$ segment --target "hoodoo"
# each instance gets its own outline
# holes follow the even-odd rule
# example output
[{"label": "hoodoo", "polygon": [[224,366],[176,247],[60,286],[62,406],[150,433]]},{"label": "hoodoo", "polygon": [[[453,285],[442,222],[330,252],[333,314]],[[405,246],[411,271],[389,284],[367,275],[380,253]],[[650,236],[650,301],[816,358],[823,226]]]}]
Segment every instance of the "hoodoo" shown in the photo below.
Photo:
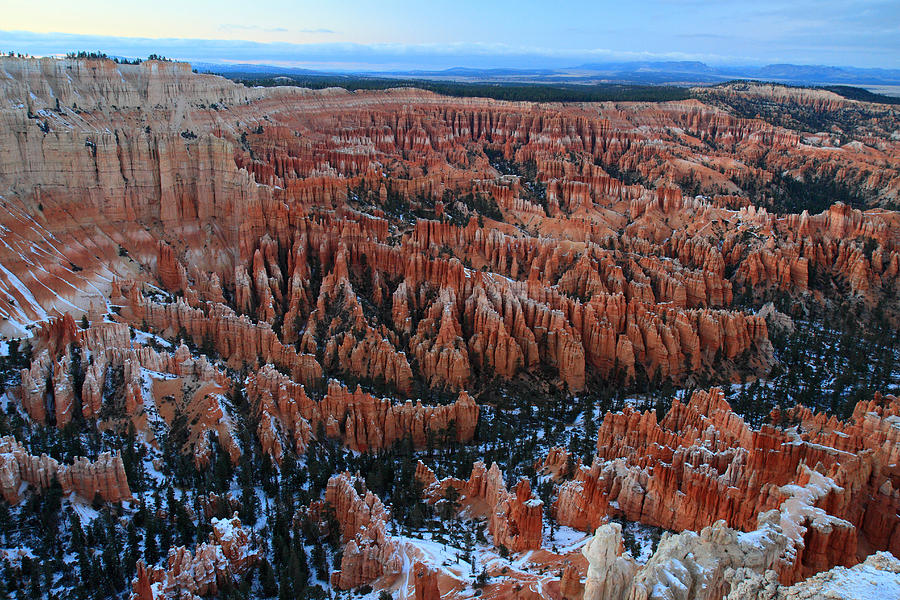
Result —
[{"label": "hoodoo", "polygon": [[900,127],[897,110],[859,92],[736,82],[702,88],[498,85],[422,81],[441,94],[374,78],[340,78],[352,90],[298,88],[295,74],[243,73],[231,81],[158,56],[141,62],[83,52],[63,59],[0,55],[0,565],[0,596],[148,600],[363,597],[427,600],[788,599],[847,594],[862,587],[878,597],[900,597],[900,337],[900,212]]}]

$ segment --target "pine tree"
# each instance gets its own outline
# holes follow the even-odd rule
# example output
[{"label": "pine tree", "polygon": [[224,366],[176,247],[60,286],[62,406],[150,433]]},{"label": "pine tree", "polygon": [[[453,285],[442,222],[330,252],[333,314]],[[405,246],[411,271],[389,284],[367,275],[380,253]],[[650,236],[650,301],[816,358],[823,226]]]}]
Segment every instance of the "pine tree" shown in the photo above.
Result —
[{"label": "pine tree", "polygon": [[167,555],[172,545],[172,532],[171,527],[164,525],[160,531],[160,537],[159,541],[160,553],[163,557]]},{"label": "pine tree", "polygon": [[159,558],[159,550],[157,546],[155,526],[156,522],[155,517],[150,517],[147,522],[146,532],[144,546],[144,557],[147,565],[155,565]]},{"label": "pine tree", "polygon": [[275,573],[270,563],[264,558],[260,561],[259,572],[259,579],[263,597],[269,598],[278,595],[279,587],[275,575]]},{"label": "pine tree", "polygon": [[84,548],[84,534],[81,523],[81,520],[78,513],[72,512],[70,516],[70,522],[71,546],[74,553],[80,553]]},{"label": "pine tree", "polygon": [[139,547],[140,539],[134,521],[128,523],[127,530],[127,551],[125,555],[124,562],[126,570],[130,572],[133,570],[140,554],[139,551]]}]

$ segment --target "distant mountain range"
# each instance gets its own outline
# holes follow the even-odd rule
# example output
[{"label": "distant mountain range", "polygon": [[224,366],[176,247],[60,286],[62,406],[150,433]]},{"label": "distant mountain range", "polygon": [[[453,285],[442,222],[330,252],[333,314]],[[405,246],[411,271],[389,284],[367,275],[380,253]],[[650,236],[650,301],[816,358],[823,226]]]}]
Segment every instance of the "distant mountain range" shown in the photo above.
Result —
[{"label": "distant mountain range", "polygon": [[483,69],[459,67],[442,70],[377,71],[358,71],[334,72],[254,64],[229,64],[195,63],[195,68],[204,71],[228,74],[238,72],[279,75],[346,75],[501,83],[578,83],[588,84],[605,83],[665,85],[696,85],[713,84],[735,79],[750,79],[804,85],[900,86],[900,70],[892,69],[841,67],[818,65],[773,64],[762,66],[713,66],[697,61],[638,61],[634,62],[616,62],[588,63],[560,69],[527,69],[497,68]]}]

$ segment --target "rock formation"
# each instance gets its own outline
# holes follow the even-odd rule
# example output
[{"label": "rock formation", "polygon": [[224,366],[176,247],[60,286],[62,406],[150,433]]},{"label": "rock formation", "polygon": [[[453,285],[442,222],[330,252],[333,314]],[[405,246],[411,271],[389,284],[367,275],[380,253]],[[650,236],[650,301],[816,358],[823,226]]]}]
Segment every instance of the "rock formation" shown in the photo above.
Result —
[{"label": "rock formation", "polygon": [[[584,596],[584,600],[597,600],[651,597],[659,588],[666,588],[678,598],[685,600],[723,598],[749,576],[772,577],[777,581],[776,569],[789,543],[776,526],[765,521],[759,529],[750,534],[742,534],[725,526],[721,521],[698,532],[687,531],[680,534],[664,536],[656,551],[646,564],[639,565],[623,551],[621,527],[617,524],[608,524],[600,527],[582,551],[589,564]],[[765,518],[776,518],[776,513],[771,513]]]},{"label": "rock formation", "polygon": [[379,399],[365,392],[359,386],[353,393],[335,380],[330,380],[323,400],[317,403],[308,397],[303,385],[295,383],[270,366],[266,366],[249,378],[247,388],[248,397],[255,406],[260,419],[259,433],[264,449],[277,459],[281,460],[284,440],[275,433],[280,430],[286,433],[297,453],[303,454],[309,441],[322,428],[328,436],[342,439],[347,447],[359,451],[385,449],[408,436],[418,448],[448,435],[458,442],[466,442],[473,438],[480,408],[466,392],[461,392],[454,404],[439,406],[425,406],[420,401],[395,404],[388,398]]},{"label": "rock formation", "polygon": [[[400,573],[403,565],[402,546],[387,533],[387,523],[391,517],[378,497],[366,490],[362,480],[347,473],[330,477],[324,498],[333,508],[340,529],[343,551],[340,570],[331,573],[331,584],[338,589],[345,590],[369,583],[386,574]],[[362,492],[357,491],[358,485],[362,485]]]},{"label": "rock formation", "polygon": [[[790,583],[837,565],[855,565],[862,537],[870,547],[896,552],[900,525],[896,510],[900,496],[894,488],[893,458],[897,451],[895,416],[900,407],[896,398],[880,398],[860,403],[847,424],[797,407],[788,416],[801,426],[784,430],[767,425],[754,432],[730,408],[718,389],[695,392],[687,404],[676,401],[664,420],[658,424],[654,412],[639,413],[630,409],[606,416],[598,434],[598,453],[591,467],[580,466],[572,480],[562,482],[555,506],[558,522],[586,530],[602,525],[608,515],[623,514],[627,519],[678,531],[703,529],[720,521],[745,532],[755,531],[759,516],[771,510],[780,511],[780,530],[791,543],[791,563],[778,569],[782,583]],[[543,467],[551,473],[553,461],[548,460]]]},{"label": "rock formation", "polygon": [[230,519],[211,519],[212,531],[209,541],[198,545],[193,552],[183,547],[172,548],[163,567],[148,566],[143,560],[139,560],[137,575],[132,583],[131,600],[173,600],[192,599],[216,594],[220,587],[228,579],[233,585],[256,564],[260,557],[259,549],[254,548],[252,537],[236,515]]},{"label": "rock formation", "polygon": [[[217,447],[236,465],[242,456],[234,410],[248,412],[263,451],[277,463],[327,436],[360,453],[383,450],[408,437],[416,448],[475,439],[481,404],[492,404],[491,389],[522,384],[581,395],[600,379],[617,384],[665,380],[688,387],[710,375],[723,382],[767,374],[775,359],[767,321],[772,309],[752,310],[777,294],[810,308],[851,304],[900,324],[900,215],[891,209],[900,197],[900,149],[896,111],[823,91],[758,84],[732,84],[694,91],[688,101],[543,104],[442,96],[410,88],[379,91],[245,87],[174,62],[149,60],[135,66],[102,59],[0,58],[0,336],[29,339],[34,352],[5,396],[33,425],[128,430],[155,450],[177,424],[181,451],[201,469],[218,460]],[[558,487],[553,509],[560,524],[598,533],[584,551],[590,563],[583,596],[648,598],[659,585],[709,598],[738,593],[743,578],[759,598],[814,593],[785,586],[840,564],[850,568],[874,549],[900,553],[898,399],[875,396],[844,422],[799,408],[781,410],[763,428],[748,427],[715,389],[675,402],[664,419],[630,409],[605,416],[590,467],[557,448],[537,465]],[[325,498],[334,506],[345,548],[333,587],[347,589],[408,570],[418,599],[435,600],[450,590],[427,557],[406,555],[402,543],[386,534],[387,509],[345,473],[329,480]],[[438,479],[423,463],[415,472],[430,502],[454,485],[471,514],[486,518],[493,545],[517,552],[541,549],[544,509],[525,478],[508,490],[499,466],[478,463],[468,480]],[[140,564],[133,597],[209,596],[256,561],[253,537],[240,523],[217,521],[210,542],[171,551],[165,566]],[[104,454],[67,465],[29,454],[23,441],[0,439],[0,485],[7,502],[18,502],[22,482],[44,490],[55,476],[64,490],[113,502],[131,497],[120,456]],[[546,551],[534,553],[560,581],[522,576],[498,595],[580,597],[584,565]],[[846,191],[854,206],[836,203],[819,213],[775,214],[769,192],[791,182]],[[628,559],[610,515],[674,530],[646,566]],[[841,136],[778,125],[772,106],[809,111],[841,126]],[[233,498],[204,496],[198,511],[234,508]],[[736,103],[754,105],[758,116],[742,117]]]},{"label": "rock formation", "polygon": [[[214,433],[219,443],[229,454],[234,463],[240,455],[231,419],[223,402],[231,387],[227,375],[203,356],[194,357],[183,343],[172,352],[135,343],[130,337],[128,325],[120,323],[100,323],[71,334],[65,323],[72,320],[68,313],[61,319],[53,319],[37,338],[39,352],[29,369],[21,371],[22,384],[19,389],[22,405],[31,418],[40,422],[53,422],[61,428],[76,416],[107,421],[130,420],[151,440],[156,441],[153,428],[147,426],[150,421],[163,419],[171,425],[176,411],[190,416],[190,434],[184,450],[191,452],[198,465],[207,464],[210,454],[208,433]],[[53,415],[47,415],[47,396],[52,398]]]},{"label": "rock formation", "polygon": [[440,600],[441,596],[438,584],[438,572],[435,570],[421,563],[417,563],[411,568],[414,576],[415,596],[415,600]]},{"label": "rock formation", "polygon": [[45,490],[50,487],[54,479],[59,483],[64,494],[73,492],[90,502],[98,495],[106,502],[115,502],[132,499],[121,456],[103,452],[94,462],[82,457],[77,457],[71,465],[60,465],[58,461],[46,455],[36,456],[29,454],[23,446],[11,436],[0,438],[0,492],[7,503],[14,504],[21,500],[20,491],[23,482],[39,490]]},{"label": "rock formation", "polygon": [[728,596],[728,600],[750,599],[767,600],[810,600],[814,598],[853,597],[890,598],[900,596],[900,561],[891,554],[883,552],[876,552],[862,563],[849,568],[837,567],[790,586],[776,586],[766,580],[761,581],[756,577],[749,578],[738,584]]},{"label": "rock formation", "polygon": [[460,502],[471,505],[474,512],[486,512],[490,532],[495,547],[504,547],[514,552],[538,549],[541,545],[543,529],[543,502],[532,496],[529,479],[521,478],[512,491],[508,491],[501,471],[495,462],[488,470],[482,461],[475,462],[468,482],[449,478],[438,481],[431,470],[420,461],[417,465],[416,476],[430,502],[443,498],[447,488],[452,486],[462,493]]},{"label": "rock formation", "polygon": [[881,552],[872,555],[865,562],[849,568],[836,567],[790,586],[779,583],[778,570],[783,563],[789,542],[772,519],[778,516],[773,511],[761,519],[760,529],[748,533],[739,533],[719,522],[697,533],[688,531],[675,535],[667,534],[660,543],[658,549],[646,564],[640,565],[623,551],[621,529],[616,523],[601,526],[582,551],[589,564],[583,600],[609,600],[656,597],[660,593],[681,600],[711,600],[715,598],[762,600],[780,600],[831,597],[857,597],[852,590],[865,591],[862,597],[893,597],[900,589],[900,562],[890,554]]},{"label": "rock formation", "polygon": [[[91,70],[115,81],[100,89],[81,64],[40,62],[4,57],[6,98],[22,95],[26,112],[54,111],[56,121],[7,110],[3,120],[22,140],[0,168],[6,215],[3,285],[12,301],[0,300],[10,331],[24,332],[26,323],[70,310],[77,316],[111,297],[122,304],[121,318],[172,337],[183,331],[197,346],[208,345],[234,368],[274,363],[308,386],[322,385],[323,369],[367,380],[381,379],[401,396],[416,395],[419,386],[460,390],[482,377],[510,378],[521,372],[555,372],[559,383],[579,391],[592,374],[685,378],[693,372],[721,369],[747,353],[756,369],[770,360],[765,323],[753,315],[729,309],[736,285],[772,285],[793,292],[808,289],[809,269],[848,281],[853,291],[871,300],[896,286],[900,260],[889,214],[838,207],[820,215],[774,216],[749,204],[731,211],[728,197],[690,198],[671,186],[624,185],[597,164],[627,171],[653,157],[677,171],[675,128],[701,127],[701,138],[734,141],[736,155],[767,139],[804,164],[822,157],[766,122],[738,119],[711,108],[676,104],[655,110],[630,105],[590,119],[564,111],[550,119],[526,117],[518,105],[474,99],[457,100],[409,90],[357,95],[281,88],[249,91],[219,79],[191,75],[184,66],[158,62],[152,68],[95,61]],[[157,102],[162,115],[175,110],[176,89],[186,93],[192,128],[179,131],[139,127],[141,102]],[[465,170],[454,166],[463,147],[474,142],[491,151],[501,147],[506,160],[536,165],[532,182],[521,174],[499,176],[483,153]],[[497,204],[501,213],[488,224],[471,217],[460,227],[437,214],[437,208],[476,215],[461,199],[469,194]],[[396,197],[431,214],[399,236],[384,204]],[[405,170],[383,186],[376,154],[395,157]],[[414,107],[416,127],[392,120],[399,107]],[[718,172],[708,169],[711,186],[736,187]],[[860,152],[847,176],[867,169],[869,157]],[[546,208],[530,195],[536,184],[546,191]],[[584,154],[590,161],[561,158],[558,149]],[[330,132],[331,115],[340,115],[342,131]],[[28,253],[40,251],[40,269],[32,269]],[[63,159],[46,165],[44,146]],[[96,242],[86,246],[82,228],[92,229]],[[250,128],[264,111],[272,123]],[[148,294],[143,283],[156,284],[163,293]],[[529,223],[539,236],[523,234],[521,223]],[[749,175],[730,162],[734,177]],[[16,164],[42,165],[25,173]],[[207,112],[211,101],[224,110]]]}]

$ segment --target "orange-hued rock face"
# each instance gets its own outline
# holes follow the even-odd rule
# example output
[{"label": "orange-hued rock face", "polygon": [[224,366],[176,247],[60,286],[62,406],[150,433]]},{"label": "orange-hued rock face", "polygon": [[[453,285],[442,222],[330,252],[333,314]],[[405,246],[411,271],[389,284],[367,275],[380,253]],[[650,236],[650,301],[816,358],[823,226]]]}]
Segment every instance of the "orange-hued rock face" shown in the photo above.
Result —
[{"label": "orange-hued rock face", "polygon": [[[737,196],[685,197],[670,179],[689,171],[711,186],[739,195],[734,177],[767,181],[768,172],[745,166],[763,143],[776,146],[781,157],[805,168],[835,161],[813,143],[761,121],[738,119],[701,102],[554,107],[441,97],[415,90],[351,93],[290,88],[249,89],[172,64],[119,65],[5,58],[4,96],[28,109],[3,109],[3,130],[20,136],[0,162],[0,194],[4,212],[0,305],[6,334],[22,334],[29,323],[53,315],[89,313],[113,298],[125,322],[188,338],[217,352],[235,369],[272,363],[309,387],[324,386],[325,371],[385,385],[399,397],[415,397],[430,389],[472,390],[479,381],[527,372],[548,374],[571,391],[582,390],[591,376],[686,378],[697,372],[764,369],[772,359],[766,324],[756,315],[730,309],[736,286],[805,292],[814,278],[837,277],[871,303],[897,286],[899,263],[895,213],[836,206],[819,215],[772,215]],[[883,176],[865,185],[892,199],[897,192],[896,142],[883,142],[878,152],[843,147],[841,177],[855,182],[877,162]],[[500,175],[482,150],[500,151],[505,160],[534,167],[517,175]],[[720,170],[680,157],[695,150],[689,138],[718,140],[705,159]],[[647,185],[626,185],[598,165],[641,174]],[[470,198],[497,205],[488,219],[475,217]],[[419,216],[413,224],[399,218],[395,206],[406,205]],[[166,118],[184,112],[185,127],[174,130]],[[56,122],[26,118],[52,109]],[[68,406],[59,404],[58,422],[66,422]],[[177,296],[153,293],[150,282]],[[842,101],[832,98],[822,106],[834,110]]]},{"label": "orange-hued rock face", "polygon": [[[131,339],[128,326],[122,323],[97,323],[87,329],[75,331],[66,324],[72,320],[68,314],[61,319],[52,319],[35,339],[38,353],[30,368],[21,372],[22,382],[19,392],[24,409],[33,420],[51,422],[61,427],[77,417],[95,420],[100,423],[112,424],[131,421],[149,442],[156,444],[154,421],[161,420],[171,425],[177,414],[184,414],[189,423],[188,438],[182,451],[191,453],[199,466],[207,464],[210,457],[209,433],[214,433],[219,443],[235,463],[240,455],[233,424],[224,401],[232,386],[225,372],[202,356],[194,357],[185,345],[156,349],[138,344]],[[48,397],[52,398],[52,414],[48,414]]]},{"label": "orange-hued rock face", "polygon": [[[361,464],[409,449],[449,472],[448,445],[469,444],[459,456],[470,462],[515,447],[491,439],[507,392],[572,403],[591,399],[599,387],[622,390],[664,383],[684,387],[767,376],[777,359],[768,331],[791,323],[773,307],[789,300],[800,310],[852,305],[900,325],[900,213],[888,209],[900,199],[900,131],[896,111],[824,92],[754,84],[732,84],[691,92],[693,99],[679,102],[536,103],[448,97],[410,88],[379,91],[242,86],[165,60],[123,65],[106,60],[0,58],[0,337],[30,338],[31,360],[18,362],[3,397],[30,430],[62,437],[81,427],[131,435],[154,482],[128,482],[133,456],[100,453],[61,462],[29,453],[30,439],[0,438],[0,494],[17,503],[24,483],[43,491],[57,478],[64,491],[113,502],[135,499],[122,510],[136,512],[154,486],[164,489],[191,479],[167,462],[169,452],[188,456],[207,483],[202,493],[177,495],[199,527],[213,526],[208,542],[172,548],[164,564],[138,564],[132,598],[178,600],[215,595],[247,574],[273,548],[237,519],[211,519],[239,508],[252,491],[266,496],[266,533],[272,512],[292,511],[300,490],[280,489],[275,509],[269,501],[286,465]],[[752,429],[714,388],[675,402],[664,418],[630,409],[604,417],[590,467],[576,458],[577,420],[562,433],[574,446],[525,459],[540,474],[505,482],[501,465],[474,462],[469,479],[439,478],[421,461],[414,472],[427,502],[438,503],[455,487],[466,527],[486,524],[490,540],[477,549],[485,599],[649,599],[660,585],[706,599],[747,591],[772,600],[777,588],[839,565],[851,566],[876,549],[900,553],[900,406],[895,396],[875,396],[844,422],[799,407],[778,411],[770,425]],[[390,511],[357,474],[307,474],[302,519],[331,504],[341,531],[341,561],[328,583],[341,591],[365,584],[422,600],[469,598],[478,572],[471,557],[452,566],[434,538],[393,535]],[[612,516],[674,531],[644,566],[631,559]],[[838,118],[842,132],[808,133],[772,124],[770,105]],[[766,208],[797,200],[819,207],[820,213],[776,214]],[[273,476],[259,488],[217,481],[237,468],[240,477]],[[783,198],[789,183],[809,187],[816,200]],[[760,117],[743,119],[728,99],[762,107]],[[557,541],[577,534],[556,524],[594,534],[558,552]],[[516,461],[506,473],[532,473]],[[831,191],[853,204],[831,203]]]},{"label": "orange-hued rock face", "polygon": [[78,456],[72,465],[61,464],[56,460],[46,455],[36,456],[30,454],[11,436],[0,438],[0,493],[8,503],[15,504],[21,500],[20,489],[22,484],[26,483],[38,490],[44,490],[50,487],[54,479],[58,481],[64,494],[74,492],[84,499],[90,502],[98,495],[107,502],[118,502],[132,497],[128,484],[121,456],[102,453],[94,462]]},{"label": "orange-hued rock face", "polygon": [[508,491],[501,471],[495,462],[489,470],[481,461],[474,463],[468,482],[449,478],[438,481],[429,468],[420,461],[417,465],[415,477],[422,486],[428,500],[433,502],[441,499],[451,486],[461,493],[460,502],[468,506],[474,515],[487,516],[489,529],[495,548],[503,547],[515,553],[541,548],[543,528],[543,502],[532,495],[529,479],[521,478],[512,490]]},{"label": "orange-hued rock face", "polygon": [[[331,478],[326,489],[325,500],[333,507],[336,519],[340,527],[341,539],[344,547],[340,570],[331,574],[331,584],[341,590],[350,589],[371,582],[384,575],[399,573],[403,567],[402,544],[391,537],[387,532],[387,523],[391,517],[378,497],[366,490],[362,480],[345,473]],[[356,489],[361,483],[362,493]]]},{"label": "orange-hued rock face", "polygon": [[[782,582],[790,583],[837,565],[855,565],[863,539],[865,548],[897,551],[900,528],[896,515],[900,497],[895,488],[899,402],[895,397],[881,397],[859,404],[847,423],[797,407],[776,419],[800,424],[787,430],[766,425],[753,431],[732,411],[717,388],[695,392],[686,405],[676,400],[663,421],[658,423],[654,412],[638,413],[629,408],[621,413],[608,413],[598,431],[597,454],[591,467],[581,466],[572,479],[561,484],[555,508],[559,523],[591,531],[616,513],[634,521],[678,531],[698,531],[719,521],[744,532],[756,531],[762,514],[773,510],[780,530],[792,544],[789,559],[777,566]],[[558,451],[538,465],[550,474],[561,460]]]},{"label": "orange-hued rock face", "polygon": [[[341,438],[347,447],[357,451],[388,449],[396,442],[409,437],[417,448],[450,437],[457,442],[467,442],[473,438],[480,408],[466,392],[461,392],[453,404],[438,406],[423,405],[421,401],[396,404],[387,398],[379,399],[358,388],[352,392],[335,380],[329,380],[326,393],[322,401],[316,402],[308,397],[303,385],[295,383],[269,365],[249,377],[247,388],[248,397],[255,406],[260,418],[259,433],[263,449],[279,461],[283,454],[284,443],[291,440],[297,453],[303,454],[310,440],[320,430],[330,437]],[[285,439],[275,434],[279,430],[287,433]]]},{"label": "orange-hued rock face", "polygon": [[427,566],[421,563],[417,563],[411,568],[414,575],[415,596],[415,600],[440,600],[441,596],[438,581],[438,571]]},{"label": "orange-hued rock face", "polygon": [[182,546],[171,549],[163,567],[147,566],[142,559],[138,563],[137,574],[132,583],[131,600],[177,600],[215,595],[223,584],[233,585],[257,564],[260,558],[260,552],[252,538],[253,534],[243,525],[236,515],[231,518],[212,519],[212,532],[208,541],[198,545],[193,552]]}]

